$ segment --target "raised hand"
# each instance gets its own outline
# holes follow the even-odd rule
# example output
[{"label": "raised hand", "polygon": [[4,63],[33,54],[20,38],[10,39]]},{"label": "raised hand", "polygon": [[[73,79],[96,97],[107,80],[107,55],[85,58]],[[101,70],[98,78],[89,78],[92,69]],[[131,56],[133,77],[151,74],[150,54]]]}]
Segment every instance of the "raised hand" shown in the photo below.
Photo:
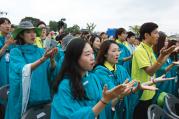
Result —
[{"label": "raised hand", "polygon": [[163,56],[167,56],[171,54],[171,53],[175,51],[176,46],[174,45],[168,48],[169,49],[165,48],[165,47],[161,49],[160,54]]},{"label": "raised hand", "polygon": [[12,38],[9,38],[6,42],[5,44],[8,46],[12,44],[15,44],[16,42],[17,41]]},{"label": "raised hand", "polygon": [[54,58],[55,54],[58,52],[58,48],[55,47],[55,48],[50,49],[45,52],[44,57],[49,58]]},{"label": "raised hand", "polygon": [[172,52],[174,52],[174,51],[176,47],[175,45],[172,46],[167,49],[168,48],[164,47],[160,50],[160,54],[158,58],[158,62],[162,64],[164,63]]},{"label": "raised hand", "polygon": [[111,100],[118,97],[121,93],[122,94],[127,87],[124,85],[119,85],[110,90],[109,91],[106,84],[103,89],[103,100],[107,103]]}]

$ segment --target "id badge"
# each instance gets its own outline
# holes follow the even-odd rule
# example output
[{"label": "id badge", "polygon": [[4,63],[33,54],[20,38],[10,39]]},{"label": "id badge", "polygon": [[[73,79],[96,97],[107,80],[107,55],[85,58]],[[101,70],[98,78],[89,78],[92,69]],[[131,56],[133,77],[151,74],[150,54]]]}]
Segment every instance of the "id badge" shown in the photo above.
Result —
[{"label": "id badge", "polygon": [[9,64],[10,59],[10,55],[11,54],[7,53],[6,52],[5,57],[6,62],[8,62]]}]

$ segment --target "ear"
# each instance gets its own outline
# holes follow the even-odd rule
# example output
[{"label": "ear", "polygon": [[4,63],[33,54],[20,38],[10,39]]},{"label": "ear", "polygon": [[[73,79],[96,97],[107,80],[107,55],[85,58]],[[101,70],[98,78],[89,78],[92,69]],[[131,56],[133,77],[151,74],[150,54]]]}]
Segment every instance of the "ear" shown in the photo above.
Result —
[{"label": "ear", "polygon": [[151,34],[145,33],[144,36],[144,38],[148,38],[150,35]]}]

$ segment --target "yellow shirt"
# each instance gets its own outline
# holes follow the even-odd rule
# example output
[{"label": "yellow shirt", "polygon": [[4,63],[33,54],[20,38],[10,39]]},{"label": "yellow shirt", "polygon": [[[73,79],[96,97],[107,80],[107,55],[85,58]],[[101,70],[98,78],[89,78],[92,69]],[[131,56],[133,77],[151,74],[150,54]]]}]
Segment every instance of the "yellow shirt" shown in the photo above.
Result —
[{"label": "yellow shirt", "polygon": [[[141,82],[141,83],[149,81],[151,78],[151,76],[146,73],[143,68],[146,67],[150,66],[154,64],[155,61],[156,63],[156,59],[154,55],[152,47],[148,46],[148,45],[142,42],[141,43],[136,49],[133,55],[132,64],[132,79],[135,79]],[[152,99],[155,94],[155,91],[152,91],[144,90],[140,100],[148,100]]]},{"label": "yellow shirt", "polygon": [[119,39],[114,40],[119,44],[122,44],[126,46],[128,45],[127,41],[121,42],[121,40]]},{"label": "yellow shirt", "polygon": [[116,69],[116,64],[114,68],[107,60],[106,62],[105,60],[104,65],[107,69],[111,71],[115,71]]},{"label": "yellow shirt", "polygon": [[34,44],[38,46],[36,47],[43,48],[44,48],[43,43],[40,37],[36,37],[35,42]]}]

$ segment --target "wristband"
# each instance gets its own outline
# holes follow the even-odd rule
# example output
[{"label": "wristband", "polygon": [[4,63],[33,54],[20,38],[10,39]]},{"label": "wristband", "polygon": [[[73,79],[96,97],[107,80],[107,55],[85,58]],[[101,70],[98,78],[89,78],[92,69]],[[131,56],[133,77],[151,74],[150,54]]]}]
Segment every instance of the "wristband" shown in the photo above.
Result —
[{"label": "wristband", "polygon": [[101,99],[100,101],[105,105],[107,105],[107,103]]}]

